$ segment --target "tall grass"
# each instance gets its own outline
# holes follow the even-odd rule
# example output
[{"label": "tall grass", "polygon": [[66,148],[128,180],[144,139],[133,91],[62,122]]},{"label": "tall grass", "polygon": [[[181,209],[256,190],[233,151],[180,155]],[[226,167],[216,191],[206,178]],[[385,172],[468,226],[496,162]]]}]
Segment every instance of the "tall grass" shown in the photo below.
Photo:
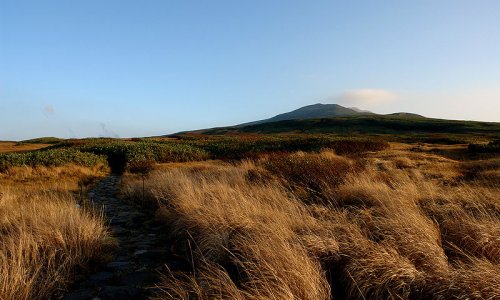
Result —
[{"label": "tall grass", "polygon": [[[192,266],[191,271],[165,273],[162,299],[221,298],[248,299],[320,299],[341,298],[370,299],[464,299],[475,298],[494,299],[500,297],[498,254],[500,229],[498,196],[500,191],[497,185],[473,186],[458,175],[452,185],[430,178],[409,157],[402,169],[397,161],[381,164],[378,159],[354,160],[325,151],[321,153],[305,153],[270,155],[258,160],[193,168],[187,167],[153,172],[146,181],[146,199],[157,207],[159,215],[170,227],[173,246]],[[128,175],[122,191],[130,199],[139,199],[142,182]]]},{"label": "tall grass", "polygon": [[105,260],[108,252],[114,243],[105,226],[102,216],[89,208],[80,208],[75,205],[75,200],[67,193],[62,192],[22,193],[18,191],[2,189],[0,197],[0,299],[4,300],[33,299],[47,299],[61,292],[71,280],[74,273],[77,269],[86,268],[89,264]]},{"label": "tall grass", "polygon": [[[246,181],[246,170],[227,166],[208,172],[175,169],[152,175],[154,179],[148,187],[154,191],[155,197],[160,203],[160,213],[170,225],[173,240],[184,236],[191,241],[191,249],[185,249],[184,257],[194,259],[193,263],[200,267],[189,278],[195,284],[190,286],[174,284],[165,286],[168,296],[186,298],[189,293],[196,293],[199,297],[206,298],[229,296],[236,299],[260,299],[297,297],[303,299],[323,299],[329,297],[329,288],[319,262],[310,258],[300,238],[296,236],[295,231],[304,231],[303,236],[315,234],[308,227],[307,220],[315,221],[298,201],[289,198],[281,187],[250,184]],[[134,182],[124,192],[131,198],[136,191]],[[178,289],[184,286],[191,290]],[[197,286],[207,287],[200,290]],[[282,257],[278,261],[276,255]],[[171,278],[172,282],[178,281]]]},{"label": "tall grass", "polygon": [[[99,158],[97,164],[91,167],[72,164],[66,164],[62,166],[53,166],[57,161],[47,166],[45,164],[33,166],[25,165],[8,167],[0,176],[0,300],[49,299],[58,298],[73,280],[76,273],[81,272],[96,263],[106,260],[115,243],[108,231],[101,213],[87,205],[82,194],[87,185],[107,174],[109,169],[102,163],[101,157],[81,153],[82,157]],[[49,151],[56,154],[56,160],[61,158],[60,151]],[[40,158],[48,154],[35,154]]]}]

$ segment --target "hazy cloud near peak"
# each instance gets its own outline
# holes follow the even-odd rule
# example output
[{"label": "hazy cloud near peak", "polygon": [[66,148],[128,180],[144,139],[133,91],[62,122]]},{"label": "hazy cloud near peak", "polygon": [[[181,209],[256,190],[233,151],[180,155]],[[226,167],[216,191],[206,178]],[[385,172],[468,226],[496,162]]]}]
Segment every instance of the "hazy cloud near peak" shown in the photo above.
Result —
[{"label": "hazy cloud near peak", "polygon": [[351,106],[358,106],[362,108],[390,102],[396,100],[399,96],[397,94],[391,91],[382,89],[358,89],[354,90],[349,90],[329,99],[340,104]]}]

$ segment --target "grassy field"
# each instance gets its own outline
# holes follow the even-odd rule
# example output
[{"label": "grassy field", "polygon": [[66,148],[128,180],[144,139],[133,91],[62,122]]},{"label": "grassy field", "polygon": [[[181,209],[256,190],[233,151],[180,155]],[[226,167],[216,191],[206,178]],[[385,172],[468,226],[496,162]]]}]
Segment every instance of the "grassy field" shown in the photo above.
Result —
[{"label": "grassy field", "polygon": [[152,211],[169,229],[169,237],[166,241],[190,268],[173,272],[164,268],[158,299],[488,299],[500,298],[500,157],[497,140],[487,135],[451,136],[434,135],[366,136],[343,136],[327,134],[293,134],[263,135],[250,133],[237,135],[209,135],[187,134],[166,138],[134,139],[35,140],[42,149],[0,153],[0,299],[46,299],[61,296],[75,278],[106,261],[116,245],[101,214],[88,204],[84,194],[96,181],[112,172],[124,173],[121,188],[122,198],[139,204],[145,210]]},{"label": "grassy field", "polygon": [[44,148],[50,146],[50,144],[32,144],[24,143],[12,142],[0,141],[0,153],[19,152],[23,152],[36,150]]},{"label": "grassy field", "polygon": [[26,140],[20,142],[4,141],[0,141],[0,153],[24,152],[42,149],[58,143],[64,140],[60,139],[51,137],[44,137],[46,138],[41,138]]},{"label": "grassy field", "polygon": [[79,165],[74,161],[57,162],[59,158],[55,156],[55,162],[51,162],[51,158],[38,155],[33,156],[32,152],[22,152],[14,155],[25,155],[29,157],[39,159],[39,163],[11,165],[0,170],[0,300],[51,299],[60,296],[78,273],[107,260],[115,242],[111,236],[100,212],[88,205],[82,193],[95,181],[106,175],[110,170],[103,160],[91,166]]},{"label": "grassy field", "polygon": [[[159,299],[385,299],[495,299],[500,297],[500,201],[500,159],[497,154],[475,158],[466,145],[450,145],[391,143],[389,148],[340,156],[330,149],[317,152],[284,152],[268,153],[241,161],[216,161],[158,166],[146,179],[146,195],[143,199],[141,178],[136,175],[126,174],[122,191],[125,198],[156,208],[158,216],[170,227],[171,241],[193,268],[182,272],[165,272]],[[436,150],[461,156],[460,161],[442,155]],[[472,174],[471,169],[479,166]]]}]

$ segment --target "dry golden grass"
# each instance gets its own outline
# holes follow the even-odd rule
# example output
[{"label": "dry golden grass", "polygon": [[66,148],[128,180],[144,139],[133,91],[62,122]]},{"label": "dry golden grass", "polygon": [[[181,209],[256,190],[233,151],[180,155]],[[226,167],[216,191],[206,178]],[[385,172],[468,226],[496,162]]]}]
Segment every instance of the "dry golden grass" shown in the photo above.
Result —
[{"label": "dry golden grass", "polygon": [[24,190],[42,191],[47,190],[70,191],[76,191],[80,189],[82,184],[86,185],[103,177],[109,173],[109,167],[101,164],[93,167],[86,167],[74,165],[69,165],[57,167],[50,167],[40,166],[34,167],[28,166],[16,167],[12,167],[0,174],[0,186],[7,187],[11,187],[14,189],[20,188]]},{"label": "dry golden grass", "polygon": [[[195,263],[200,265],[202,271],[196,270],[196,276],[190,279],[196,285],[190,285],[190,291],[178,290],[179,284],[166,286],[167,294],[174,298],[194,292],[203,298],[219,298],[229,294],[231,298],[249,299],[289,298],[293,296],[302,299],[323,299],[329,297],[328,284],[318,261],[309,256],[302,239],[314,239],[316,223],[314,219],[300,202],[287,196],[286,191],[278,186],[248,183],[246,178],[248,165],[238,168],[225,165],[204,170],[172,169],[153,174],[148,186],[160,204],[160,214],[170,225],[172,237],[181,237],[188,233],[193,243],[191,251],[185,251],[186,257],[190,257],[192,251],[197,253]],[[123,193],[133,196],[137,182],[132,182]],[[222,278],[219,274],[223,264],[229,269],[235,270]],[[206,286],[206,280],[213,282],[205,289],[197,289],[197,285]],[[275,259],[278,252],[282,259]],[[234,286],[234,281],[238,282],[239,287]],[[334,242],[333,249],[338,246]]]},{"label": "dry golden grass", "polygon": [[0,153],[15,152],[23,152],[36,150],[44,148],[45,148],[52,145],[48,144],[31,144],[27,143],[7,142],[2,142],[4,141],[0,142]]},{"label": "dry golden grass", "polygon": [[102,170],[67,166],[67,168],[18,168],[10,170],[8,174],[2,174],[0,181],[0,300],[46,299],[59,295],[71,281],[75,271],[84,269],[94,262],[105,260],[110,249],[115,243],[107,230],[102,215],[86,205],[79,206],[72,192],[77,187],[79,181],[86,182],[103,175]]},{"label": "dry golden grass", "polygon": [[[500,297],[500,268],[499,264],[500,242],[500,186],[495,181],[464,179],[460,162],[428,153],[415,153],[398,147],[365,157],[363,164],[327,151],[318,154],[300,153],[290,155],[268,156],[254,162],[246,161],[232,165],[220,163],[188,165],[154,171],[146,180],[146,196],[142,197],[142,180],[129,174],[125,179],[122,191],[125,197],[152,202],[159,215],[171,227],[171,239],[177,251],[194,266],[191,272],[167,272],[164,277],[162,299],[319,299],[342,298],[369,299],[496,299]],[[494,165],[488,171],[499,172]]]}]

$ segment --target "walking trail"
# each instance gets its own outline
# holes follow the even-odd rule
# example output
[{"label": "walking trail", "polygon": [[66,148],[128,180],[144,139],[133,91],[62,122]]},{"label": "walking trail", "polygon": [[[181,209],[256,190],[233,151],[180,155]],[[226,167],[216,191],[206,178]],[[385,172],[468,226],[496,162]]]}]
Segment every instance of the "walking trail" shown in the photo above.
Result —
[{"label": "walking trail", "polygon": [[117,196],[120,177],[116,175],[110,175],[101,181],[88,195],[91,202],[98,207],[103,207],[106,220],[119,244],[113,260],[94,273],[76,283],[72,290],[63,297],[64,300],[82,300],[147,299],[155,294],[155,286],[160,280],[159,271],[165,270],[165,264],[172,268],[181,263],[173,258],[166,235],[166,231],[160,222],[154,220],[154,217],[143,210],[118,198]]}]

